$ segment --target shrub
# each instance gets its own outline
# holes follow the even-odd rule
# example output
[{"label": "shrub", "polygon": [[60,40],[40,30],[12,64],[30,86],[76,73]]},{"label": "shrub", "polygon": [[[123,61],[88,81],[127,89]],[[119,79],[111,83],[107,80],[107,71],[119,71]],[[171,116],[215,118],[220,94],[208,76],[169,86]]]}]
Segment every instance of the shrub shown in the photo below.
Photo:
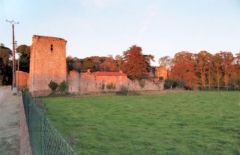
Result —
[{"label": "shrub", "polygon": [[173,86],[173,88],[183,88],[188,89],[190,88],[184,85],[186,84],[182,81],[176,80],[178,81],[174,81]]},{"label": "shrub", "polygon": [[159,79],[161,81],[165,80],[163,79],[165,78],[161,76]]},{"label": "shrub", "polygon": [[52,93],[56,92],[57,88],[58,88],[58,84],[55,82],[51,80],[49,84],[48,85],[52,92]]},{"label": "shrub", "polygon": [[138,81],[141,88],[144,88],[145,84],[145,80],[143,79],[139,80]]},{"label": "shrub", "polygon": [[102,83],[100,88],[103,90],[105,89],[105,85],[106,84]]},{"label": "shrub", "polygon": [[112,82],[111,84],[108,84],[106,85],[107,89],[111,90],[109,89],[115,89],[116,87]]},{"label": "shrub", "polygon": [[128,87],[124,86],[121,86],[119,91],[116,93],[119,95],[126,95],[124,96],[128,95],[128,90],[129,92]]},{"label": "shrub", "polygon": [[167,89],[177,88],[181,88],[190,89],[189,87],[185,86],[184,82],[182,81],[176,80],[168,79],[166,80],[165,80],[164,84],[164,88]]},{"label": "shrub", "polygon": [[66,93],[68,89],[68,85],[66,81],[62,81],[59,86],[59,92],[60,90],[61,94],[65,94]]},{"label": "shrub", "polygon": [[165,80],[164,85],[164,89],[172,89],[173,87],[173,85],[174,81],[170,79],[166,79],[168,80]]}]

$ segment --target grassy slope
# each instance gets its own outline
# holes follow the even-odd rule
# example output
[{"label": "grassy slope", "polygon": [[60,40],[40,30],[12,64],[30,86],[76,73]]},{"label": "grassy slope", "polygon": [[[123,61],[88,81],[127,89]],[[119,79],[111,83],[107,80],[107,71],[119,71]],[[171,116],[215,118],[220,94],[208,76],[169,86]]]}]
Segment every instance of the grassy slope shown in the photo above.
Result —
[{"label": "grassy slope", "polygon": [[176,154],[240,154],[240,92],[197,92],[188,92],[186,93],[177,93],[147,96],[90,96],[76,98],[72,97],[66,97],[44,98],[50,119],[54,124],[72,144],[77,151],[82,154]]}]

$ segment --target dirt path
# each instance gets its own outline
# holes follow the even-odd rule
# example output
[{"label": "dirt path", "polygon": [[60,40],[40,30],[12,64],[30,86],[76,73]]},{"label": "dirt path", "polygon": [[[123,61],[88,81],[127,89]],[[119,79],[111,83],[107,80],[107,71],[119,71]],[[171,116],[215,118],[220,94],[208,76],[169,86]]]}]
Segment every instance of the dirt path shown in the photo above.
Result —
[{"label": "dirt path", "polygon": [[11,88],[9,87],[0,87],[0,155],[18,155],[19,153],[19,106],[20,96],[13,96],[11,93]]}]

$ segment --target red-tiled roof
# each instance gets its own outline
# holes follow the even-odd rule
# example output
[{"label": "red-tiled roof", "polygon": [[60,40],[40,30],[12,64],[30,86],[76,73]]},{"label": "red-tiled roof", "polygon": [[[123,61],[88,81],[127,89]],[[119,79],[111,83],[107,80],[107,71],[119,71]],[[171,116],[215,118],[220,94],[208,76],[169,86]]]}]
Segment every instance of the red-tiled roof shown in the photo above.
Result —
[{"label": "red-tiled roof", "polygon": [[126,74],[125,73],[117,72],[94,72],[93,74],[96,76],[126,76]]}]

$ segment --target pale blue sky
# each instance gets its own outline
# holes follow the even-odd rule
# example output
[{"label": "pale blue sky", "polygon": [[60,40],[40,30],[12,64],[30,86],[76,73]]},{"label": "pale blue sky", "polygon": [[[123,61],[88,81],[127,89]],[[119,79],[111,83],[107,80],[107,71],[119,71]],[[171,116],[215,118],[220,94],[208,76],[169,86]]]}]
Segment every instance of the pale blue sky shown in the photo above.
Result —
[{"label": "pale blue sky", "polygon": [[61,37],[68,41],[67,48],[67,55],[77,56],[81,58],[93,55],[99,55],[103,56],[120,54],[132,45],[136,44],[142,47],[144,53],[155,55],[156,60],[160,57],[166,55],[172,56],[177,52],[184,50],[195,52],[202,50],[206,50],[212,53],[222,50],[236,53],[240,51],[240,0],[0,0],[0,42],[2,42],[7,46],[11,46],[11,26],[5,22],[5,19],[14,19],[20,22],[16,29],[16,39],[19,44],[31,44],[31,39],[33,34],[45,35]]}]

